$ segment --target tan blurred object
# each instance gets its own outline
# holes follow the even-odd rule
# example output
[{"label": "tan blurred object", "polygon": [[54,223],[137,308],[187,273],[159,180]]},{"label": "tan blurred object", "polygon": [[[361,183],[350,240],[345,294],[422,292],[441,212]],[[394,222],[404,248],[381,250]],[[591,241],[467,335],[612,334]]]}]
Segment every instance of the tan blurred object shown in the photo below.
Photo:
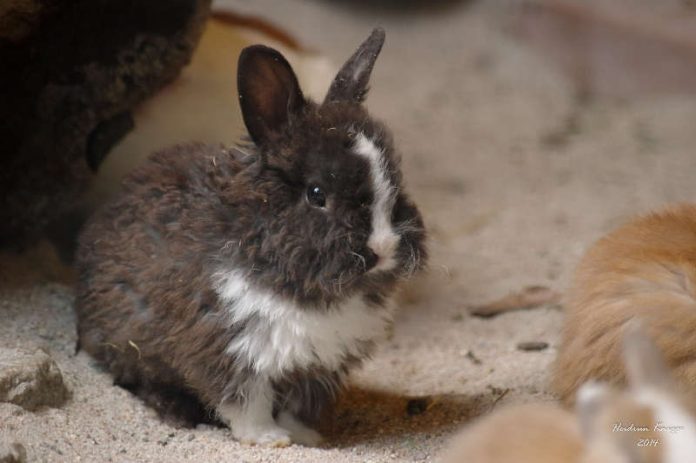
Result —
[{"label": "tan blurred object", "polygon": [[621,391],[603,383],[587,382],[578,390],[575,414],[552,404],[525,404],[501,409],[470,424],[454,440],[440,461],[444,463],[627,463],[687,463],[696,453],[696,422],[693,405],[671,379],[669,370],[660,351],[644,332],[641,323],[628,324],[623,340],[623,361],[628,371],[629,386]]},{"label": "tan blurred object", "polygon": [[575,82],[581,95],[595,95],[629,97],[639,94],[696,92],[696,14],[686,3],[669,6],[660,2],[581,2],[565,0],[533,0],[524,5],[515,29],[527,40],[558,64]]},{"label": "tan blurred object", "polygon": [[482,463],[576,463],[583,447],[580,430],[573,414],[550,404],[526,404],[502,409],[470,425],[454,443],[442,459],[442,463],[465,463],[469,462]]}]

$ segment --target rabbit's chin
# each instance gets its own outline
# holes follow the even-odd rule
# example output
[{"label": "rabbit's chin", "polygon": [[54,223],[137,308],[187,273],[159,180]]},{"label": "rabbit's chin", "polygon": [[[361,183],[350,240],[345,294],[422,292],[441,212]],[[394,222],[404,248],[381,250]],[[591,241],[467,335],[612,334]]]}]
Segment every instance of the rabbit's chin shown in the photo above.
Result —
[{"label": "rabbit's chin", "polygon": [[395,270],[376,270],[374,271],[360,272],[351,277],[345,279],[338,285],[335,280],[323,285],[324,291],[321,299],[317,299],[317,307],[330,309],[333,307],[342,305],[348,300],[352,298],[361,298],[376,306],[385,304],[401,281],[406,279],[407,275],[400,274]]},{"label": "rabbit's chin", "polygon": [[330,309],[353,297],[366,297],[369,301],[379,304],[393,293],[399,283],[411,277],[415,272],[415,265],[405,264],[400,260],[388,269],[384,269],[374,266],[366,269],[362,266],[349,265],[328,271],[324,268],[322,272],[316,273],[297,265],[289,266],[274,266],[250,263],[230,258],[224,265],[212,268],[216,275],[231,275],[244,276],[246,283],[254,287],[275,295],[281,299],[292,301],[305,310],[316,310],[320,311]]}]

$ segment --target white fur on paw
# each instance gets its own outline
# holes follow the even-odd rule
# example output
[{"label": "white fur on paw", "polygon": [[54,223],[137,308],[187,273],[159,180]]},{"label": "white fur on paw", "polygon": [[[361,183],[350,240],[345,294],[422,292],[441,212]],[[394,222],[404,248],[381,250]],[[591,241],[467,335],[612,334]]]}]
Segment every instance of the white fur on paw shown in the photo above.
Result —
[{"label": "white fur on paw", "polygon": [[322,436],[316,431],[308,427],[295,418],[290,412],[283,411],[278,414],[277,421],[279,425],[290,432],[290,436],[293,442],[302,445],[312,447],[318,446],[323,440]]},{"label": "white fur on paw", "polygon": [[268,446],[269,447],[284,447],[289,446],[292,442],[289,431],[277,426],[272,426],[265,428],[249,429],[235,434],[235,438],[239,441],[244,444]]}]

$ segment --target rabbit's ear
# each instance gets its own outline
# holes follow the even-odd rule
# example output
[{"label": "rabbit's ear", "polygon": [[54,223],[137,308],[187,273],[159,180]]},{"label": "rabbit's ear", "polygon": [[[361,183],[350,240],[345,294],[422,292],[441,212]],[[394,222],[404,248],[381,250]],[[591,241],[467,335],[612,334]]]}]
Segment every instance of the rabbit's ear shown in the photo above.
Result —
[{"label": "rabbit's ear", "polygon": [[576,410],[579,420],[582,433],[587,438],[592,438],[596,430],[596,418],[610,399],[612,392],[608,385],[594,381],[588,381],[579,388],[576,397]]},{"label": "rabbit's ear", "polygon": [[325,99],[325,103],[335,101],[350,101],[359,103],[363,101],[367,93],[370,76],[375,62],[380,52],[385,39],[385,31],[381,28],[376,28],[372,32],[340,70],[331,85]]},{"label": "rabbit's ear", "polygon": [[243,49],[239,57],[237,81],[240,105],[244,121],[252,140],[257,144],[261,144],[282,130],[287,123],[291,114],[300,111],[306,103],[294,72],[288,62],[277,50],[261,45],[255,45]]},{"label": "rabbit's ear", "polygon": [[640,322],[636,320],[631,320],[625,326],[623,342],[623,354],[628,381],[630,386],[634,389],[645,387],[651,387],[664,390],[673,390],[672,376],[661,352],[645,332]]}]

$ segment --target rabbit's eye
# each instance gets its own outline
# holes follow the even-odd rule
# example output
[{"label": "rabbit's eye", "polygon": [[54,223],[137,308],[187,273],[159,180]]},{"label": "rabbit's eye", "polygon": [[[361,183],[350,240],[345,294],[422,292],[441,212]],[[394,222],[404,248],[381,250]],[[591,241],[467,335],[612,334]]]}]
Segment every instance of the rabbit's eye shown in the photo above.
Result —
[{"label": "rabbit's eye", "polygon": [[306,195],[307,200],[311,206],[323,208],[326,204],[326,196],[323,190],[318,186],[314,185],[310,185],[307,190]]}]

